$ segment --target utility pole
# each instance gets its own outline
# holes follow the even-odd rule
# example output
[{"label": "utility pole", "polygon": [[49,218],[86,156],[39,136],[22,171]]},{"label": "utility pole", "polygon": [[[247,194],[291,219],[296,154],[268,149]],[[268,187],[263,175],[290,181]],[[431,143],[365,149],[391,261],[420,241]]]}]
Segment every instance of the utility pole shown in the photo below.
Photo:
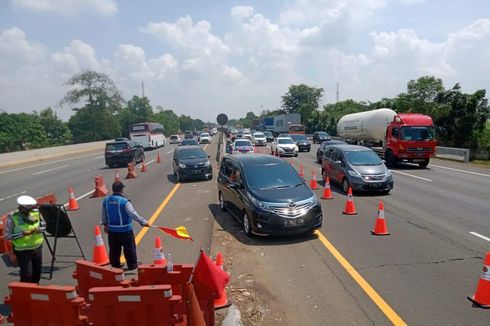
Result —
[{"label": "utility pole", "polygon": [[339,100],[339,84],[337,81],[336,88],[336,104]]},{"label": "utility pole", "polygon": [[141,82],[142,92],[142,97],[144,98],[145,97],[144,86],[144,81]]}]

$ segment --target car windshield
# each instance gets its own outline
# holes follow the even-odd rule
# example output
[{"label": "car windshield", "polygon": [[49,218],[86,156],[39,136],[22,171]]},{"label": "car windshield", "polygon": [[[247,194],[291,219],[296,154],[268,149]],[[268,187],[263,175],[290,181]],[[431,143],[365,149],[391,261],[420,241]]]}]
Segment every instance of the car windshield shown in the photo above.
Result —
[{"label": "car windshield", "polygon": [[252,146],[250,141],[244,140],[239,140],[235,142],[235,147],[248,146]]},{"label": "car windshield", "polygon": [[382,164],[382,162],[378,155],[374,152],[370,150],[360,150],[362,151],[356,150],[358,151],[346,151],[345,154],[347,161],[349,162],[353,165],[378,165]]},{"label": "car windshield", "polygon": [[256,138],[265,138],[264,134],[260,133],[255,133],[254,136]]},{"label": "car windshield", "polygon": [[178,158],[181,159],[197,159],[206,158],[207,156],[207,154],[201,149],[191,149],[187,150],[182,150],[178,151]]},{"label": "car windshield", "polygon": [[198,145],[197,141],[193,139],[190,139],[182,141],[182,143],[180,144],[185,145]]},{"label": "car windshield", "polygon": [[107,150],[122,150],[127,148],[128,147],[127,143],[114,143],[110,144],[107,144],[106,147]]},{"label": "car windshield", "polygon": [[325,132],[319,132],[318,135],[320,137],[326,138],[327,137],[328,139],[329,135]]},{"label": "car windshield", "polygon": [[270,163],[272,164],[256,165],[249,165],[244,167],[244,173],[246,181],[250,188],[258,190],[290,188],[301,185],[302,181],[296,171],[289,164],[279,163]]},{"label": "car windshield", "polygon": [[177,139],[178,137],[179,136],[173,135],[169,138],[172,139]]},{"label": "car windshield", "polygon": [[308,140],[306,136],[304,135],[291,135],[291,137],[294,141],[298,142],[302,141],[306,141]]},{"label": "car windshield", "polygon": [[290,138],[286,138],[282,139],[278,139],[278,144],[294,144],[294,141]]},{"label": "car windshield", "polygon": [[271,137],[272,135],[272,133],[270,132],[264,132],[264,135],[268,137]]},{"label": "car windshield", "polygon": [[209,134],[207,133],[203,133],[202,132],[201,137],[209,137]]},{"label": "car windshield", "polygon": [[425,140],[431,140],[435,138],[435,131],[433,127],[421,126],[413,126],[411,127],[402,127],[401,130],[401,139],[404,140],[418,140],[416,141]]}]

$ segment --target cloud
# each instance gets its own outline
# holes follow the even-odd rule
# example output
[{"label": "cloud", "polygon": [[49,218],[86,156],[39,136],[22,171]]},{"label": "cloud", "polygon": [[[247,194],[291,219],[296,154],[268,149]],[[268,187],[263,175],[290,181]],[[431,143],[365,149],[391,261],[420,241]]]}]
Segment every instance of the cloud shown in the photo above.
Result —
[{"label": "cloud", "polygon": [[224,64],[222,67],[222,73],[224,76],[229,78],[233,80],[237,80],[241,78],[242,78],[242,74],[237,68],[228,66],[229,65]]},{"label": "cloud", "polygon": [[117,3],[113,0],[10,0],[12,7],[19,9],[24,9],[39,12],[49,12],[66,15],[74,15],[82,13],[92,13],[94,12],[103,15],[114,15],[117,11]]}]

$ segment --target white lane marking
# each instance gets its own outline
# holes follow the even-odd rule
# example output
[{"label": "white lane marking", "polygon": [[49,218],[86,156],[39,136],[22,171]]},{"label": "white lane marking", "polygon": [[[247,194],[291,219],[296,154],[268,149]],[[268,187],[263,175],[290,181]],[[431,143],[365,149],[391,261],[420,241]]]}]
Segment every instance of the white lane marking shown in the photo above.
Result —
[{"label": "white lane marking", "polygon": [[450,170],[459,172],[471,174],[480,176],[489,177],[490,177],[490,175],[489,174],[485,174],[469,171],[462,170],[453,168],[447,167],[431,164],[429,166],[437,167],[438,168]]},{"label": "white lane marking", "polygon": [[169,154],[174,151],[172,150],[164,153],[167,154]]},{"label": "white lane marking", "polygon": [[26,193],[26,191],[24,190],[19,193],[14,194],[1,198],[0,197],[0,201],[1,201],[14,197],[18,196],[18,195]]},{"label": "white lane marking", "polygon": [[[87,193],[76,198],[77,201],[81,199],[86,197],[94,192],[94,190],[92,190]],[[70,203],[65,203],[64,205],[66,208],[69,204]]]},{"label": "white lane marking", "polygon": [[104,156],[106,155],[102,155],[100,156],[94,157],[94,159],[98,159],[106,157]]},{"label": "white lane marking", "polygon": [[32,173],[32,175],[37,175],[45,173],[54,171],[60,169],[65,168],[70,166],[68,165],[64,165],[62,166],[61,166],[49,169],[36,172]]},{"label": "white lane marking", "polygon": [[490,242],[490,238],[484,236],[475,232],[468,232],[471,234],[475,236]]},{"label": "white lane marking", "polygon": [[43,166],[49,165],[66,161],[80,159],[80,158],[93,156],[95,154],[89,154],[87,155],[83,155],[71,158],[70,158],[48,162],[42,164],[38,164],[29,166],[16,168],[8,170],[2,171],[1,170],[0,174],[3,174],[31,168],[37,168]]},{"label": "white lane marking", "polygon": [[390,170],[393,172],[404,175],[415,178],[426,181],[431,182],[433,181],[430,179],[425,178],[409,174],[394,170]]},{"label": "white lane marking", "polygon": [[145,165],[150,164],[156,161],[156,159],[153,159],[153,160],[146,162]]}]

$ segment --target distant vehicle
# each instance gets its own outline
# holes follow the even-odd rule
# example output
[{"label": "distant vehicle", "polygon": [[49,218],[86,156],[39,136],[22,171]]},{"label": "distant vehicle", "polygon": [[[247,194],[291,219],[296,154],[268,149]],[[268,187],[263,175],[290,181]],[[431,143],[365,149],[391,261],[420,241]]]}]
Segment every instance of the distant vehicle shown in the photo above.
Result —
[{"label": "distant vehicle", "polygon": [[310,152],[311,148],[311,144],[305,135],[299,134],[291,134],[290,136],[298,147],[299,152],[304,151]]},{"label": "distant vehicle", "polygon": [[253,135],[253,142],[255,146],[266,146],[267,140],[265,135],[261,132],[255,132]]},{"label": "distant vehicle", "polygon": [[179,146],[186,146],[199,145],[199,144],[196,139],[191,138],[193,139],[186,139],[182,140]]},{"label": "distant vehicle", "polygon": [[325,147],[322,166],[322,175],[324,179],[328,176],[332,181],[340,184],[346,194],[350,186],[352,190],[363,191],[370,191],[375,190],[387,194],[393,189],[393,182],[392,173],[385,165],[376,153],[371,149],[363,146],[351,145],[332,145]]},{"label": "distant vehicle", "polygon": [[385,159],[388,166],[393,166],[400,161],[417,163],[421,168],[425,168],[429,163],[430,157],[434,155],[437,142],[435,139],[435,129],[433,123],[432,118],[426,115],[414,113],[402,113],[398,114],[392,110],[386,108],[345,115],[338,120],[337,127],[338,135],[345,139],[348,143],[356,143],[362,145],[371,147],[380,157]]},{"label": "distant vehicle", "polygon": [[124,141],[129,141],[129,139],[125,137],[118,137],[120,138],[116,138],[115,141],[115,142]]},{"label": "distant vehicle", "polygon": [[254,151],[254,147],[252,143],[249,139],[236,139],[233,145],[233,153],[243,153],[241,154],[253,153]]},{"label": "distant vehicle", "polygon": [[233,129],[232,131],[231,129],[230,136],[231,140],[233,143],[236,139],[238,134],[238,131],[235,129]]},{"label": "distant vehicle", "polygon": [[265,131],[263,132],[266,137],[266,141],[268,142],[272,142],[274,139],[272,132],[268,131]]},{"label": "distant vehicle", "polygon": [[181,139],[180,139],[179,135],[171,135],[169,139],[169,143],[172,144],[179,144],[181,143]]},{"label": "distant vehicle", "polygon": [[318,163],[322,163],[324,152],[325,147],[331,145],[344,144],[348,144],[344,141],[340,140],[326,140],[328,141],[323,141],[320,145],[317,150],[316,157]]},{"label": "distant vehicle", "polygon": [[111,168],[115,166],[126,166],[130,163],[135,163],[142,162],[145,158],[144,150],[141,144],[130,140],[125,141],[121,141],[106,143],[105,150],[105,164]]},{"label": "distant vehicle", "polygon": [[305,134],[305,129],[304,125],[298,124],[293,124],[289,125],[288,133],[291,134]]},{"label": "distant vehicle", "polygon": [[184,181],[185,179],[198,178],[205,178],[209,180],[213,178],[212,170],[212,166],[209,160],[209,155],[199,146],[182,146],[175,149],[173,157],[173,170],[178,182]]},{"label": "distant vehicle", "polygon": [[298,151],[299,151],[298,147],[295,143],[292,138],[288,137],[279,137],[272,143],[271,150],[272,154],[276,154],[278,156],[293,156],[297,157],[298,155]]},{"label": "distant vehicle", "polygon": [[313,143],[317,143],[321,144],[324,141],[331,139],[330,135],[326,132],[322,131],[315,131],[313,135]]},{"label": "distant vehicle", "polygon": [[211,137],[208,132],[204,132],[200,134],[199,139],[199,143],[203,144],[204,143],[210,143],[211,139]]},{"label": "distant vehicle", "polygon": [[193,137],[193,135],[191,131],[185,131],[184,135],[184,139],[192,139]]},{"label": "distant vehicle", "polygon": [[301,124],[301,117],[299,113],[290,113],[288,114],[283,114],[274,116],[274,134],[287,133],[289,132],[289,126],[292,125]]},{"label": "distant vehicle", "polygon": [[165,131],[163,125],[153,122],[145,122],[141,123],[135,124],[129,126],[129,134],[130,140],[135,141],[139,143],[146,149],[150,148],[152,149],[161,147],[165,146],[166,142]]},{"label": "distant vehicle", "polygon": [[251,155],[227,155],[222,159],[217,181],[219,204],[222,210],[226,210],[242,224],[244,233],[248,236],[254,234],[267,235],[276,234],[280,235],[306,233],[311,233],[321,228],[323,220],[322,208],[316,196],[299,176],[296,170],[285,161],[273,156],[261,154]]},{"label": "distant vehicle", "polygon": [[250,131],[251,130],[246,130],[244,131],[243,132],[243,138],[247,138],[251,140],[252,140],[252,135]]}]

